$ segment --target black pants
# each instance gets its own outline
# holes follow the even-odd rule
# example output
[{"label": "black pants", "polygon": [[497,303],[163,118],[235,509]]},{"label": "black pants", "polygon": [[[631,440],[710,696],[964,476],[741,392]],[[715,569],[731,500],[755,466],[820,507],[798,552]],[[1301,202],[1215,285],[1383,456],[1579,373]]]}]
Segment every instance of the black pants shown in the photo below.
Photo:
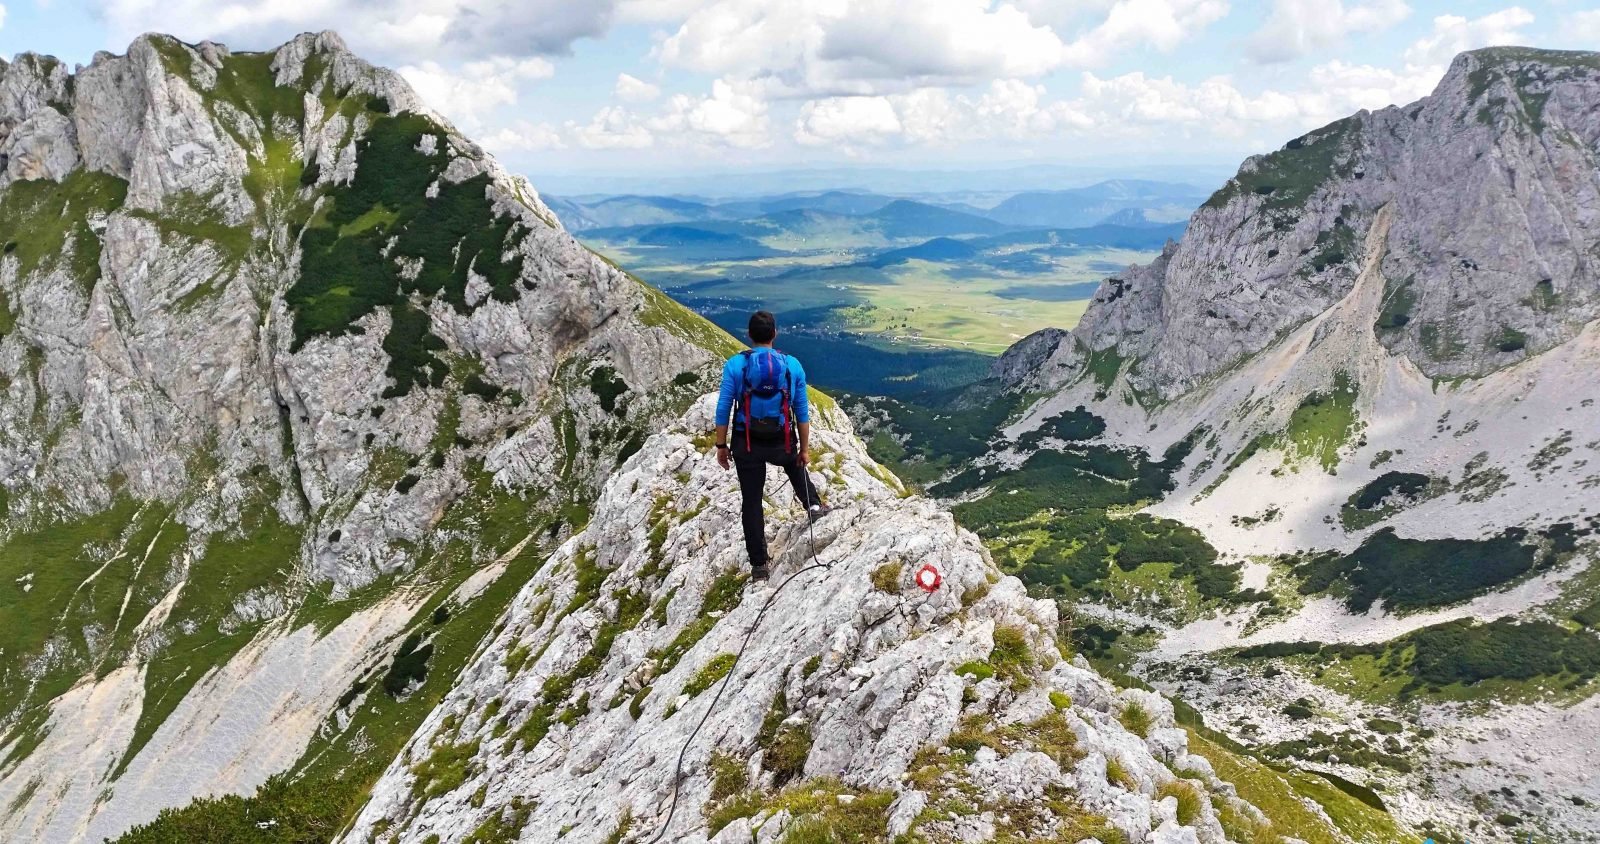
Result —
[{"label": "black pants", "polygon": [[742,433],[732,437],[731,452],[741,492],[742,522],[745,542],[752,565],[769,562],[765,533],[763,499],[768,464],[781,467],[785,472],[798,499],[808,509],[821,501],[805,467],[799,463],[797,447],[786,452],[781,444],[765,445],[757,443],[747,450]]}]

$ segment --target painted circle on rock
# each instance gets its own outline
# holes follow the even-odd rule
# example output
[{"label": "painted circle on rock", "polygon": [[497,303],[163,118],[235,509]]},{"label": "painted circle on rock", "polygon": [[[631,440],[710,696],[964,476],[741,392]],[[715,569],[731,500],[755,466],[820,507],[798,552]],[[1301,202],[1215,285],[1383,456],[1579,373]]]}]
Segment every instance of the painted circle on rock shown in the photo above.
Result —
[{"label": "painted circle on rock", "polygon": [[915,578],[917,585],[925,591],[931,593],[937,590],[942,582],[942,578],[938,570],[931,564],[926,564],[917,571]]}]

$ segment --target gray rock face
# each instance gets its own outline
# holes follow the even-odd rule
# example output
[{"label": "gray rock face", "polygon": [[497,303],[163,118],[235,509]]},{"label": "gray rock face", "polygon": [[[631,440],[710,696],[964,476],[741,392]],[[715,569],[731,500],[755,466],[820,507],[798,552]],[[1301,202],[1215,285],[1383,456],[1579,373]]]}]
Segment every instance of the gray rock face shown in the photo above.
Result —
[{"label": "gray rock face", "polygon": [[989,376],[1007,384],[1013,384],[1040,377],[1039,373],[1048,363],[1058,360],[1057,353],[1062,351],[1063,344],[1070,347],[1074,342],[1070,332],[1057,328],[1045,328],[1031,334],[1009,347],[990,368]]},{"label": "gray rock face", "polygon": [[[73,587],[28,593],[43,632],[0,654],[0,743],[35,738],[40,751],[0,770],[0,839],[96,842],[214,789],[248,791],[297,760],[346,688],[386,657],[418,602],[407,578],[420,565],[486,566],[525,535],[565,525],[644,436],[699,395],[724,335],[576,244],[526,181],[511,175],[422,103],[399,76],[350,55],[336,35],[303,35],[269,54],[233,53],[221,45],[144,35],[121,56],[104,53],[74,75],[53,58],[25,55],[0,69],[0,511],[7,581],[32,582],[37,565],[101,561],[118,594],[73,601]],[[404,120],[419,128],[438,175],[404,200],[418,207],[470,181],[465,201],[505,235],[460,272],[471,295],[457,304],[444,293],[383,291],[426,320],[422,330],[396,325],[392,307],[376,307],[320,332],[302,326],[319,301],[294,293],[328,280],[303,273],[306,235],[352,193],[373,128]],[[366,587],[405,616],[362,628],[353,617],[325,638],[300,619],[308,601],[342,598]],[[302,695],[259,706],[249,659],[326,649],[324,669],[307,676],[281,664],[272,677],[314,676]],[[118,517],[127,520],[55,562],[39,532],[71,537]],[[381,253],[397,277],[415,281],[430,259]],[[193,692],[155,716],[150,680]],[[454,244],[478,232],[417,213],[413,226],[434,226]],[[252,647],[207,657],[205,644],[231,634]],[[494,546],[478,527],[493,515],[511,536]],[[362,268],[346,264],[327,272],[357,290]],[[420,380],[403,386],[404,359],[421,350]],[[154,666],[196,654],[196,663],[162,676]],[[139,533],[147,518],[162,526],[162,545]],[[275,753],[250,755],[249,744],[270,739]],[[88,568],[79,590],[89,594],[100,573]],[[102,738],[86,745],[64,743],[71,734]],[[490,285],[494,258],[510,271]],[[177,726],[157,730],[168,711]]]},{"label": "gray rock face", "polygon": [[[772,478],[774,572],[767,585],[735,584],[731,602],[708,607],[747,566],[737,529],[737,485],[692,438],[708,428],[715,396],[707,396],[679,422],[653,438],[606,484],[589,527],[559,549],[519,594],[501,628],[384,776],[344,842],[461,840],[514,816],[523,841],[601,842],[623,827],[632,840],[706,841],[780,840],[784,829],[809,819],[784,807],[773,787],[748,793],[760,804],[719,830],[709,829],[707,808],[728,798],[712,796],[714,753],[754,772],[750,784],[772,786],[772,738],[761,736],[776,707],[782,727],[810,738],[797,763],[805,775],[787,794],[832,788],[839,803],[880,800],[886,824],[933,841],[984,841],[1052,798],[1103,819],[1132,841],[1225,841],[1212,804],[1250,812],[1189,748],[1169,702],[1150,692],[1116,689],[1097,674],[1059,658],[1052,639],[1057,620],[1053,601],[1029,599],[1020,581],[999,574],[978,540],[932,501],[903,495],[898,484],[873,463],[836,410],[814,422],[819,488],[837,509],[811,528]],[[905,777],[961,724],[992,723],[1026,729],[1050,722],[1069,732],[1072,748],[982,747],[965,763],[950,763],[940,787],[984,797],[974,813],[923,812],[930,800]],[[1018,635],[1029,653],[1025,683],[959,676],[956,667],[991,658],[998,636]],[[1205,811],[1180,828],[1155,792],[1178,781],[1174,769],[1190,780]],[[1123,728],[1117,715],[1135,705],[1149,715],[1148,739]],[[937,567],[943,582],[931,593],[918,588],[912,577],[924,563]],[[707,669],[745,649],[725,679],[707,682]],[[1071,818],[1048,813],[1030,832],[1044,838]],[[460,764],[465,776],[439,780],[441,758]],[[1117,759],[1125,778],[1107,782],[1106,759]],[[687,745],[681,780],[672,778],[679,753]],[[675,785],[679,804],[666,825]],[[719,684],[728,688],[711,709]]]},{"label": "gray rock face", "polygon": [[[460,412],[482,432],[526,426],[511,445],[527,459],[553,466],[555,443],[532,422],[546,417],[563,361],[607,359],[628,387],[645,394],[709,357],[668,330],[641,324],[642,289],[571,240],[525,182],[513,178],[421,104],[399,77],[355,58],[332,33],[301,36],[269,56],[271,81],[306,89],[304,126],[272,126],[234,105],[218,80],[218,67],[240,58],[211,43],[192,47],[162,36],[142,37],[122,56],[101,55],[72,81],[56,61],[24,55],[0,76],[0,148],[6,183],[111,178],[126,181],[126,200],[81,210],[88,234],[65,245],[68,252],[96,248],[99,260],[27,264],[15,253],[0,263],[0,288],[18,326],[0,341],[0,373],[12,389],[0,402],[9,433],[0,439],[0,474],[19,524],[46,514],[41,493],[58,489],[67,508],[89,513],[108,504],[115,486],[139,498],[172,501],[211,478],[193,471],[193,455],[208,453],[226,480],[262,467],[294,491],[279,502],[280,516],[296,524],[336,509],[386,513],[382,524],[347,525],[361,540],[342,560],[336,549],[312,549],[313,572],[348,589],[404,563],[384,543],[417,540],[460,486],[462,467],[451,462],[409,498],[367,489],[374,456],[388,447],[410,455],[425,451],[447,402],[446,391],[420,390],[387,402],[389,354],[381,345],[390,328],[381,312],[360,325],[363,333],[320,337],[294,350],[294,311],[283,298],[299,274],[299,247],[283,199],[253,195],[250,185],[266,165],[267,143],[286,135],[320,171],[318,186],[349,181],[356,165],[355,145],[374,115],[325,108],[325,98],[382,98],[389,112],[419,111],[440,125],[454,160],[445,177],[457,182],[488,173],[488,198],[498,214],[520,220],[526,231],[509,249],[522,262],[516,301],[480,301],[467,313],[436,305],[429,312],[447,353],[482,368],[484,382],[525,399],[519,409],[468,398]],[[239,255],[231,244],[201,235],[196,214],[264,245]],[[526,486],[535,479],[526,473],[498,476],[501,483]],[[579,412],[580,425],[605,416],[592,409]]]},{"label": "gray rock face", "polygon": [[[1387,283],[1380,332],[1385,347],[1410,359],[1429,377],[1481,376],[1572,339],[1600,310],[1600,262],[1593,245],[1600,237],[1600,171],[1594,163],[1600,136],[1600,54],[1491,47],[1459,56],[1431,95],[1410,105],[1357,114],[1294,140],[1277,152],[1247,160],[1235,178],[1196,212],[1181,243],[1153,263],[1104,281],[1074,335],[1084,351],[1114,350],[1122,362],[1136,361],[1126,380],[1135,390],[1171,399],[1207,382],[1340,300],[1351,290],[1363,257],[1362,240],[1379,209],[1389,204],[1395,213],[1382,272]],[[1074,373],[1072,344],[1062,343],[1053,357],[1057,369]],[[1062,383],[1045,374],[1030,383]]]},{"label": "gray rock face", "polygon": [[[1593,376],[1600,331],[1600,54],[1493,47],[1460,55],[1431,96],[1410,105],[1354,115],[1245,162],[1237,176],[1196,212],[1183,240],[1150,263],[1104,281],[1081,324],[1041,360],[1046,337],[1029,338],[1005,356],[995,372],[1004,385],[1045,394],[1007,427],[993,463],[1015,466],[1024,436],[1063,411],[1085,405],[1106,421],[1105,444],[1160,455],[1181,442],[1187,455],[1172,476],[1172,490],[1146,512],[1188,524],[1264,589],[1310,589],[1304,606],[1205,610],[1170,626],[1135,669],[1162,689],[1181,693],[1214,724],[1252,724],[1234,738],[1278,748],[1362,720],[1350,714],[1317,726],[1269,716],[1314,688],[1337,711],[1389,718],[1418,714],[1442,733],[1399,773],[1343,753],[1328,757],[1341,776],[1383,785],[1390,813],[1401,822],[1490,829],[1505,813],[1525,818],[1519,832],[1584,837],[1600,834],[1594,783],[1574,774],[1588,768],[1596,698],[1587,690],[1524,704],[1511,693],[1488,693],[1481,707],[1338,692],[1292,660],[1275,663],[1295,692],[1279,695],[1258,662],[1235,659],[1238,647],[1301,642],[1381,643],[1457,621],[1561,621],[1595,600],[1592,576],[1600,548],[1587,539],[1543,569],[1417,609],[1352,609],[1343,597],[1264,560],[1331,550],[1351,552],[1383,530],[1410,541],[1478,541],[1502,531],[1547,531],[1563,522],[1590,524],[1600,485],[1593,463],[1600,441],[1577,433],[1600,429],[1600,381]],[[1112,596],[1082,607],[1129,628],[1166,622],[1149,603]],[[1360,496],[1402,473],[1427,479],[1428,493],[1363,511]],[[1176,680],[1199,663],[1242,669],[1234,688]],[[1569,738],[1566,747],[1530,753],[1527,738],[1548,728]],[[1490,783],[1513,781],[1541,797],[1527,801]]]}]

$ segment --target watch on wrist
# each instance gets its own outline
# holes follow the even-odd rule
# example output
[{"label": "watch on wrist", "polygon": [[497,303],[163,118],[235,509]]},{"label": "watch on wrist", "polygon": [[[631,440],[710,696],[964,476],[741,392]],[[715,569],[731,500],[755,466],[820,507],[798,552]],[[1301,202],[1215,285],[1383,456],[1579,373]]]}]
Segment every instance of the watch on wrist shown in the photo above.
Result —
[{"label": "watch on wrist", "polygon": [[729,447],[728,443],[716,443],[715,446],[717,449],[722,450],[728,449]]}]

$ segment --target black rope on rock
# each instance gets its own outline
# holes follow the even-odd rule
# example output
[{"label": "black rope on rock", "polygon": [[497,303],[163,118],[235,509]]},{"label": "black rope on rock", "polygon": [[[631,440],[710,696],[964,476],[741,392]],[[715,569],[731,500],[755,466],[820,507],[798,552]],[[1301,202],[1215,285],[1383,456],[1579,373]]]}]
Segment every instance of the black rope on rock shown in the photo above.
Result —
[{"label": "black rope on rock", "polygon": [[821,563],[817,555],[814,530],[814,523],[809,523],[808,532],[812,564],[798,570],[787,577],[767,596],[745,636],[726,677],[719,683],[716,694],[697,725],[686,740],[678,756],[672,781],[673,795],[667,817],[654,838],[648,844],[657,844],[668,829],[675,815],[679,794],[678,786],[682,775],[682,766],[688,750],[718,704],[723,693],[736,675],[736,669],[751,639],[758,628],[767,610],[784,587],[801,575],[816,569],[831,569],[833,563]]}]

